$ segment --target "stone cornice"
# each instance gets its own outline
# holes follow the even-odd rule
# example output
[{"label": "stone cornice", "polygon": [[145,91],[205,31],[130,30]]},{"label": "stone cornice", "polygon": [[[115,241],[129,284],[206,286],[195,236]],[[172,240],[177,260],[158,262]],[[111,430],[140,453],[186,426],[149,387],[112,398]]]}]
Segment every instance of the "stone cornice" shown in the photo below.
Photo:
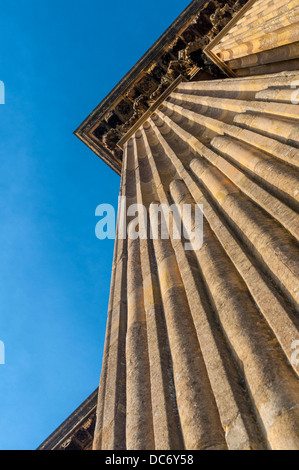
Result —
[{"label": "stone cornice", "polygon": [[186,79],[181,75],[176,79],[172,83],[167,89],[143,115],[129,130],[120,140],[117,145],[122,149],[124,145],[129,139],[138,129],[155,111],[180,83]]},{"label": "stone cornice", "polygon": [[87,450],[91,447],[94,431],[98,390],[98,388],[47,438],[38,448],[37,450]]},{"label": "stone cornice", "polygon": [[193,0],[190,4],[157,41],[73,133],[80,139],[107,164],[120,175],[122,162],[122,152],[118,145],[119,142],[180,74],[187,80],[193,80],[218,78],[222,76],[222,71],[211,62],[202,51],[209,42],[230,19],[246,0],[210,0]]},{"label": "stone cornice", "polygon": [[204,52],[227,76],[232,77],[236,77],[236,75],[231,68],[227,66],[224,62],[220,60],[218,56],[213,52],[213,48],[220,43],[220,42],[229,32],[245,14],[254,4],[258,0],[249,0],[237,13],[232,19],[221,31],[209,44],[205,47]]}]

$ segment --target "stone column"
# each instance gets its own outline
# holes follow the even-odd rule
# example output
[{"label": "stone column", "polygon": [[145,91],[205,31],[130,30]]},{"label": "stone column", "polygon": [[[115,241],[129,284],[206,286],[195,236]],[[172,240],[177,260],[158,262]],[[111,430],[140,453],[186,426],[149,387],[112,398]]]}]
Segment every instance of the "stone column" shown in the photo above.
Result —
[{"label": "stone column", "polygon": [[[132,236],[141,225],[131,225],[128,240],[116,239],[105,351],[101,381],[94,449],[299,449],[299,368],[294,347],[299,340],[298,302],[299,294],[299,146],[298,142],[299,108],[292,103],[291,84],[299,78],[298,73],[285,72],[276,76],[203,82],[182,83],[125,143],[121,194],[127,197],[127,205],[139,203],[144,206],[144,222],[152,223],[153,204],[160,206],[162,221],[175,202],[179,206],[201,204],[203,211],[203,246],[186,252],[184,237],[177,240],[170,229],[169,239],[151,239],[147,228],[146,236],[139,239]],[[170,228],[178,222],[170,216]],[[191,229],[196,226],[193,216]]]}]

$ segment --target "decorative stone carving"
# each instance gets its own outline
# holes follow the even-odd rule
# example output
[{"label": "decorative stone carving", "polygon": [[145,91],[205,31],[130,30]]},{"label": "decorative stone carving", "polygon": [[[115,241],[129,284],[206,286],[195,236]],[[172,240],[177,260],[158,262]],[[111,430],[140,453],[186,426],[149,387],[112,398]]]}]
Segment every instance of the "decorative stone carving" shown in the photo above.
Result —
[{"label": "decorative stone carving", "polygon": [[133,112],[133,107],[131,102],[127,100],[123,100],[116,106],[115,111],[119,118],[124,122],[125,122],[132,116]]},{"label": "decorative stone carving", "polygon": [[215,78],[223,78],[223,72],[211,61],[204,55],[203,50],[208,44],[228,22],[237,11],[245,4],[247,0],[211,0],[203,4],[198,12],[193,8],[193,15],[187,19],[184,28],[180,28],[175,36],[168,43],[167,41],[161,46],[159,51],[145,69],[139,71],[139,75],[129,83],[127,89],[122,90],[123,100],[114,105],[112,103],[109,110],[103,117],[98,119],[98,127],[93,125],[88,128],[88,122],[83,124],[86,129],[94,129],[90,136],[96,138],[104,148],[111,152],[111,159],[121,160],[121,155],[117,146],[118,142],[154,102],[179,75],[183,75],[188,80],[193,80],[200,71]]},{"label": "decorative stone carving", "polygon": [[103,144],[107,149],[114,150],[117,144],[117,143],[121,137],[121,135],[117,128],[113,129],[112,127],[103,137]]}]

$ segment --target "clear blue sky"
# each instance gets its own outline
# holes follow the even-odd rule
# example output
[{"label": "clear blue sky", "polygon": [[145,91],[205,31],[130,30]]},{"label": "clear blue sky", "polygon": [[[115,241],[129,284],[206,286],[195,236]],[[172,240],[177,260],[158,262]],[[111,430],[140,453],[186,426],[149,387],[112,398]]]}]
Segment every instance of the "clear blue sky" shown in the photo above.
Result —
[{"label": "clear blue sky", "polygon": [[183,0],[120,1],[86,0],[2,0],[0,20],[0,78],[6,85],[6,104],[0,106],[0,334],[6,348],[6,365],[0,365],[0,449],[34,449],[97,387],[100,375],[106,320],[113,249],[113,241],[98,241],[95,236],[95,210],[98,204],[111,203],[116,207],[120,178],[72,134],[75,129],[189,3]]}]

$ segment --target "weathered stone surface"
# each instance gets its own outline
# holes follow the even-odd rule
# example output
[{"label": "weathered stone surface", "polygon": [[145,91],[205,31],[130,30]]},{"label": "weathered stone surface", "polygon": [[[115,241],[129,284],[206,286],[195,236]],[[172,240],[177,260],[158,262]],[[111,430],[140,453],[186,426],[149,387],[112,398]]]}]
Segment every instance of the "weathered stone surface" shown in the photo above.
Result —
[{"label": "weathered stone surface", "polygon": [[287,1],[283,0],[249,0],[242,10],[234,17],[226,27],[205,49],[205,53],[226,73],[230,76],[242,76],[259,75],[265,73],[272,73],[290,70],[298,70],[299,54],[298,42],[299,38],[299,5],[298,0]]},{"label": "weathered stone surface", "polygon": [[[230,67],[243,70],[244,78],[174,82],[176,89],[156,102],[154,113],[148,106],[159,96],[164,84],[169,84],[178,73],[191,74],[190,61],[202,60],[202,48],[229,22],[229,16],[246,2],[200,2],[200,13],[192,9],[191,22],[182,23],[180,32],[150,71],[134,82],[127,95],[134,111],[123,98],[115,101],[103,123],[98,115],[92,123],[99,125],[98,137],[115,142],[128,131],[133,122],[125,121],[125,115],[146,114],[124,139],[121,192],[129,204],[143,204],[149,221],[152,203],[162,204],[162,216],[166,218],[170,205],[199,204],[203,207],[203,246],[186,252],[183,238],[128,240],[116,239],[105,349],[99,395],[93,449],[240,449],[299,449],[299,365],[294,357],[294,343],[299,341],[299,108],[294,102],[294,83],[299,83],[298,70],[251,77],[261,65],[271,72],[273,64],[282,64],[282,59],[295,59],[298,51],[298,1],[274,0],[251,0],[235,26],[227,25],[214,50]],[[64,446],[73,447],[87,438],[83,429]],[[190,229],[195,229],[195,220],[192,215]]]},{"label": "weathered stone surface", "polygon": [[203,48],[240,9],[247,0],[210,0],[193,0],[186,9],[114,89],[78,128],[74,133],[120,175],[122,163],[122,152],[118,146],[118,142],[141,117],[150,106],[180,74],[189,80],[204,79],[223,76],[222,72],[203,53]]},{"label": "weathered stone surface", "polygon": [[[151,414],[148,418],[145,448],[151,443],[158,449],[157,440],[151,441],[151,429],[164,436],[164,448],[175,448],[171,438],[177,439],[176,444],[189,449],[264,449],[299,449],[298,428],[299,392],[298,365],[292,361],[292,342],[299,339],[298,306],[298,233],[299,224],[296,188],[299,182],[297,163],[299,143],[295,140],[299,117],[296,106],[289,103],[276,103],[273,88],[267,90],[274,81],[276,88],[289,85],[299,76],[295,73],[285,73],[271,78],[267,76],[256,79],[223,80],[210,82],[181,83],[156,112],[125,145],[125,176],[130,169],[129,178],[123,176],[131,200],[144,204],[148,211],[151,203],[202,204],[204,209],[204,244],[200,250],[185,252],[182,240],[129,241],[128,260],[132,259],[127,275],[127,298],[137,315],[135,324],[138,331],[132,338],[132,327],[128,327],[126,335],[127,351],[132,350],[133,373],[138,376],[130,393],[143,403],[150,391]],[[169,362],[175,399],[172,405],[179,422],[170,424],[168,411],[171,400],[163,378],[163,366]],[[131,439],[129,448],[140,448],[145,425],[137,438],[127,423],[127,439]],[[162,414],[154,417],[156,385],[164,406]],[[126,410],[127,422],[130,423],[130,413],[138,409],[135,398],[127,399]],[[158,314],[161,327],[168,332],[164,345],[158,341]],[[138,375],[139,364],[143,364],[142,375]],[[143,349],[136,337],[143,338]],[[145,414],[141,406],[139,420]]]}]

